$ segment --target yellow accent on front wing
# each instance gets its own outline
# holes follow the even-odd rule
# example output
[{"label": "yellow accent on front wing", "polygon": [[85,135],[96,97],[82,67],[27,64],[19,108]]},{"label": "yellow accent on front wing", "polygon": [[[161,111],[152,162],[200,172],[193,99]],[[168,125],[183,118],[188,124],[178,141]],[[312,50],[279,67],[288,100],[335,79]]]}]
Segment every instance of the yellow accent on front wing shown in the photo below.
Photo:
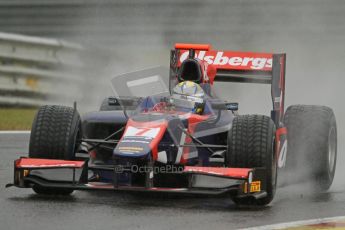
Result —
[{"label": "yellow accent on front wing", "polygon": [[253,181],[250,186],[250,191],[251,193],[256,192],[260,192],[261,190],[261,181]]},{"label": "yellow accent on front wing", "polygon": [[[250,193],[259,192],[261,191],[261,181],[253,181],[250,185],[250,191],[249,191]],[[244,191],[244,193],[248,193],[248,184],[247,181],[244,185],[243,189]]]},{"label": "yellow accent on front wing", "polygon": [[29,170],[24,170],[23,173],[24,178],[25,177],[29,175]]}]

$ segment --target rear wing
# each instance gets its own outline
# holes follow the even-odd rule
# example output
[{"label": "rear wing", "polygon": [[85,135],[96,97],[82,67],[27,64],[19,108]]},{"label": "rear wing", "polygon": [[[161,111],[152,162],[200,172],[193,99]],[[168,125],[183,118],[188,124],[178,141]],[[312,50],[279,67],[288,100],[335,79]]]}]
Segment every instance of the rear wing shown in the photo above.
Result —
[{"label": "rear wing", "polygon": [[177,76],[178,70],[181,63],[188,58],[189,52],[195,52],[195,57],[213,66],[216,70],[214,81],[227,82],[235,82],[254,83],[271,84],[271,91],[273,108],[271,114],[271,116],[277,127],[280,127],[283,118],[284,110],[285,88],[285,74],[286,54],[261,53],[213,50],[209,44],[189,44],[177,43],[174,50],[171,50],[170,71],[170,77]]}]

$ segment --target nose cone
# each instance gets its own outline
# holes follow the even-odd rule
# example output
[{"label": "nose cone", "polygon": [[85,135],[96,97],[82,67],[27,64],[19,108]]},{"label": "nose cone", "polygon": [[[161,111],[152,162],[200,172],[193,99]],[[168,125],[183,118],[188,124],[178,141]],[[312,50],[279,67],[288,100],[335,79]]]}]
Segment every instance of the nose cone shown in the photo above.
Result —
[{"label": "nose cone", "polygon": [[151,157],[152,152],[152,159],[156,161],[158,152],[157,154],[158,145],[162,138],[166,130],[167,126],[167,121],[165,120],[150,122],[136,122],[129,118],[124,134],[114,150],[113,155],[116,157],[121,157],[140,158]]}]

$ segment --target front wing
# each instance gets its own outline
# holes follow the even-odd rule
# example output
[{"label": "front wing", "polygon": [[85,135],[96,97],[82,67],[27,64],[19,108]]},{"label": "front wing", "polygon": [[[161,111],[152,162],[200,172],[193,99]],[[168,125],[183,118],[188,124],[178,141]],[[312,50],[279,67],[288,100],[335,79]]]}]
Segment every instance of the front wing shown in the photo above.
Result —
[{"label": "front wing", "polygon": [[[193,166],[185,166],[182,171],[176,173],[188,176],[188,186],[179,188],[161,187],[157,187],[153,186],[154,174],[148,175],[146,185],[142,187],[128,185],[124,186],[117,183],[117,171],[115,166],[102,167],[89,165],[87,161],[73,161],[45,159],[21,158],[14,161],[14,183],[6,185],[6,187],[14,186],[22,188],[29,188],[35,185],[50,188],[69,188],[75,190],[116,190],[135,191],[158,192],[181,193],[217,195],[223,194],[228,192],[235,191],[236,196],[242,197],[251,196],[258,199],[266,196],[266,182],[264,177],[265,173],[265,169],[261,168],[250,169],[246,168],[203,167]],[[113,171],[113,182],[97,182],[90,180],[90,173],[94,170],[103,170]]]}]

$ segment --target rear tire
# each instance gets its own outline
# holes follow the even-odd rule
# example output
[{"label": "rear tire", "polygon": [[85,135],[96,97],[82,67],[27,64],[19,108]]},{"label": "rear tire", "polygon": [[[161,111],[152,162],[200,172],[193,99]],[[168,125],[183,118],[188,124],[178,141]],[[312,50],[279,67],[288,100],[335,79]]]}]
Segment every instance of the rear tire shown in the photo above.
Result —
[{"label": "rear tire", "polygon": [[266,187],[267,196],[263,198],[257,199],[250,197],[239,198],[235,196],[232,198],[235,203],[239,205],[246,205],[263,206],[268,204],[272,201],[276,191],[277,173],[277,161],[274,153],[275,133],[276,130],[274,122],[269,117],[261,115],[244,115],[235,117],[232,124],[232,128],[229,132],[228,137],[228,150],[226,158],[226,164],[230,167],[247,168],[266,167],[266,174],[265,178],[267,186]]},{"label": "rear tire", "polygon": [[316,191],[327,191],[332,184],[335,172],[337,155],[337,129],[335,116],[333,110],[330,108],[325,106],[305,105],[291,105],[287,110],[285,114],[284,121],[288,131],[287,138],[288,141],[286,169],[288,178],[290,183],[297,182],[312,181]]},{"label": "rear tire", "polygon": [[[79,113],[74,109],[70,107],[53,105],[53,106],[48,105],[40,107],[33,121],[30,139],[29,150],[29,157],[33,158],[54,159],[71,160],[75,159],[75,152],[79,146],[79,142],[81,138],[81,121]],[[33,189],[37,194],[52,194],[67,195],[72,193],[73,189],[61,189],[45,188],[34,184]]]}]

